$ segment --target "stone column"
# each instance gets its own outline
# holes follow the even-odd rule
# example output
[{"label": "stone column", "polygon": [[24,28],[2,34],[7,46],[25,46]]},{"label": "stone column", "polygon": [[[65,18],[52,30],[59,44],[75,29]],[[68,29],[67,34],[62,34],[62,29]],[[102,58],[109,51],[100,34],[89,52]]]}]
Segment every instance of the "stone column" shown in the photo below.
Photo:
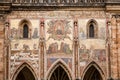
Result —
[{"label": "stone column", "polygon": [[116,80],[118,79],[118,48],[117,43],[118,45],[117,36],[118,38],[117,31],[118,31],[117,28],[117,22],[116,15],[112,15],[111,21],[111,25],[112,31],[111,29],[112,34],[111,39],[111,48],[110,46],[111,54],[110,53],[111,61],[111,77]]},{"label": "stone column", "polygon": [[5,21],[4,20],[4,16],[2,15],[0,15],[0,80],[5,80],[6,74],[5,76],[5,71],[6,67],[4,66],[6,66],[5,59],[6,59],[4,49],[4,41],[5,35],[4,34],[4,30],[5,24],[4,26]]},{"label": "stone column", "polygon": [[6,70],[5,68],[6,72],[5,70],[6,75],[6,79],[9,80],[10,78],[9,71],[10,73],[9,67],[9,63],[10,55],[9,57],[10,51],[10,39],[9,41],[10,31],[9,22],[7,22],[9,21],[5,22],[5,29],[4,27],[5,31],[5,37],[4,44],[5,42],[4,50],[5,50],[4,54],[5,58],[5,62],[6,64],[5,63],[6,67],[5,65]]},{"label": "stone column", "polygon": [[117,66],[118,76],[118,80],[120,80],[120,15],[117,15]]},{"label": "stone column", "polygon": [[76,19],[74,22],[74,43],[73,41],[74,45],[74,59],[75,73],[75,79],[78,80],[79,80],[79,64],[78,66],[79,61],[78,63],[79,59],[78,50],[79,46],[78,33],[78,21]]},{"label": "stone column", "polygon": [[44,80],[44,49],[45,45],[44,40],[45,42],[45,36],[44,31],[45,33],[44,24],[44,19],[41,19],[40,24],[40,66],[41,70],[40,68],[40,74],[41,80]]},{"label": "stone column", "polygon": [[107,80],[113,80],[111,76],[111,48],[110,50],[111,44],[111,22],[109,21],[107,21],[106,32],[106,45],[107,57],[107,61],[108,65],[107,67],[108,75],[107,73],[108,77],[107,75]]}]

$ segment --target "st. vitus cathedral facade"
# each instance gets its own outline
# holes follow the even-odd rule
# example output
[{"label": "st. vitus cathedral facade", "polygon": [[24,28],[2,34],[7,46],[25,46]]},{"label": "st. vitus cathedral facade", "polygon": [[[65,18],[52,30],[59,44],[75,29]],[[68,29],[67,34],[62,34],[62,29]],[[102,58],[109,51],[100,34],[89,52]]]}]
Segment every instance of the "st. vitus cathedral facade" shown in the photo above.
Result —
[{"label": "st. vitus cathedral facade", "polygon": [[120,0],[1,0],[0,3],[0,80],[120,80]]}]

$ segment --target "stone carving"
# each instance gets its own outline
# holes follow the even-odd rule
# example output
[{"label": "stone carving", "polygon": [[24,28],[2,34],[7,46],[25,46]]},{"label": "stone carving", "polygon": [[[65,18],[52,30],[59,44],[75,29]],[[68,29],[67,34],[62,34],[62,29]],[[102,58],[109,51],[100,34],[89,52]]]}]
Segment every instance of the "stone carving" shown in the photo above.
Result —
[{"label": "stone carving", "polygon": [[46,4],[55,3],[75,3],[73,4],[78,3],[99,3],[97,2],[102,3],[106,1],[102,0],[76,0],[78,1],[72,0],[42,0],[42,2],[38,0],[12,0],[13,3],[48,3]]},{"label": "stone carving", "polygon": [[35,3],[39,2],[39,0],[12,0],[12,3]]},{"label": "stone carving", "polygon": [[112,16],[111,23],[111,25],[116,26],[117,22],[116,21],[116,17],[114,16]]},{"label": "stone carving", "polygon": [[60,3],[67,3],[67,0],[60,0]]}]

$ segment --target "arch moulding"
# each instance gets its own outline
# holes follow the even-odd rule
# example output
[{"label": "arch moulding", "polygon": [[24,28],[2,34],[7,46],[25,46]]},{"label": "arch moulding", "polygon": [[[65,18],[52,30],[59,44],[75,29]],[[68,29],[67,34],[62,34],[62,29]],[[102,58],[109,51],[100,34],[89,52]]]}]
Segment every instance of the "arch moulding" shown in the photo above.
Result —
[{"label": "arch moulding", "polygon": [[90,68],[93,66],[97,69],[101,76],[103,80],[106,80],[105,73],[103,69],[94,61],[92,61],[89,63],[88,64],[84,69],[82,73],[81,79],[83,80],[83,79],[85,75],[89,69]]},{"label": "arch moulding", "polygon": [[34,68],[29,64],[31,63],[25,62],[22,63],[16,68],[14,73],[13,74],[11,78],[11,80],[15,80],[17,76],[24,67],[27,67],[32,73],[35,78],[35,80],[39,80],[37,78],[37,73],[36,75]]},{"label": "arch moulding", "polygon": [[48,69],[47,74],[46,76],[47,80],[49,80],[52,74],[55,70],[56,68],[60,66],[64,69],[68,76],[70,80],[73,80],[73,75],[71,70],[63,60],[59,59],[54,63],[53,63],[51,67]]}]

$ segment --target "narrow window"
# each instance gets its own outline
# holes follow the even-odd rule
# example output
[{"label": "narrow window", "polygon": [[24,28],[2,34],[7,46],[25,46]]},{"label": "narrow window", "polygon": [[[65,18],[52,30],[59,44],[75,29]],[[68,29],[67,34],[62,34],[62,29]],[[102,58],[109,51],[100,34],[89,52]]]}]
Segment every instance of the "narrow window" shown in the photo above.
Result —
[{"label": "narrow window", "polygon": [[94,32],[94,28],[93,24],[90,24],[89,29],[89,36],[90,38],[94,38],[95,37]]},{"label": "narrow window", "polygon": [[26,23],[23,27],[23,38],[28,38],[29,30],[28,26],[27,25]]}]

